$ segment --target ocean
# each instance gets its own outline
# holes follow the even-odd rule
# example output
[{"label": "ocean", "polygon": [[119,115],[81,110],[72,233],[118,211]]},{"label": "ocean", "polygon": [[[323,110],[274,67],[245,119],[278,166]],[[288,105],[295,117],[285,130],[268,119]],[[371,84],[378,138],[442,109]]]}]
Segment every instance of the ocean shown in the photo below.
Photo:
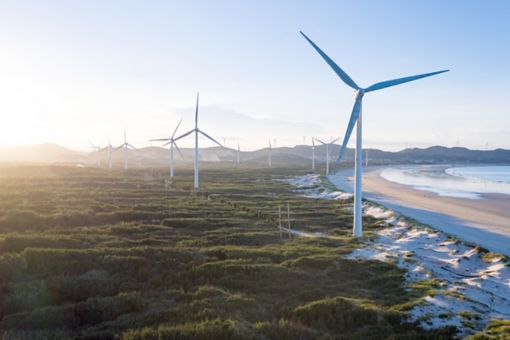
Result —
[{"label": "ocean", "polygon": [[510,166],[480,166],[458,167],[448,167],[435,165],[431,166],[401,166],[384,169],[380,175],[387,180],[401,184],[407,185],[420,190],[430,191],[441,196],[457,197],[475,199],[480,198],[482,194],[497,193],[510,195]]}]

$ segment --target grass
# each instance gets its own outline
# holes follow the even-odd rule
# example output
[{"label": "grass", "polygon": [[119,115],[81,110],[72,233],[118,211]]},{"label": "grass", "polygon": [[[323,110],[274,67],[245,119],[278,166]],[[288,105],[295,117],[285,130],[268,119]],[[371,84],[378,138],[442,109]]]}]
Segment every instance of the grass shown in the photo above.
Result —
[{"label": "grass", "polygon": [[[102,170],[51,166],[0,167],[0,335],[6,339],[315,339],[349,338],[368,339],[450,339],[456,330],[448,328],[428,332],[404,321],[406,308],[425,296],[436,283],[423,282],[411,289],[405,286],[403,271],[391,263],[347,259],[342,256],[361,246],[359,242],[351,238],[352,218],[347,211],[352,201],[333,201],[309,199],[297,195],[289,185],[274,179],[306,173],[299,169],[206,169],[200,178],[205,184],[197,194],[192,191],[192,171],[182,169],[170,186],[165,184],[166,170],[136,170],[126,173],[109,173]],[[276,227],[278,218],[277,206],[290,204],[292,226],[299,230],[332,234],[334,238],[281,238]],[[367,218],[365,223],[369,236],[379,227],[373,219]]]}]

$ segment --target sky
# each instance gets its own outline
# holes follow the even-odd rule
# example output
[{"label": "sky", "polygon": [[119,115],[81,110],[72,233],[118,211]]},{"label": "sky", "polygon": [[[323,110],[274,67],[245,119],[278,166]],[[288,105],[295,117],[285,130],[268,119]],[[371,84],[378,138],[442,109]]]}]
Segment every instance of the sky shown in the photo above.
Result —
[{"label": "sky", "polygon": [[[200,91],[200,110],[199,127],[228,146],[249,150],[266,147],[270,138],[275,146],[291,146],[310,142],[311,135],[321,138],[343,138],[353,103],[353,91],[342,82],[298,32],[303,31],[360,85],[365,87],[379,81],[445,69],[452,72],[367,94],[363,106],[363,145],[389,150],[436,145],[461,146],[478,149],[510,148],[510,19],[510,2],[490,0],[368,1],[153,1],[105,0],[59,1],[0,1],[0,127],[0,146],[54,143],[85,151],[91,144],[122,144],[124,128],[131,144],[141,147],[150,145],[149,139],[169,136],[181,118],[180,134],[192,128],[196,93]],[[192,146],[192,137],[181,140],[180,147]],[[212,142],[201,140],[201,146],[212,146]]]}]

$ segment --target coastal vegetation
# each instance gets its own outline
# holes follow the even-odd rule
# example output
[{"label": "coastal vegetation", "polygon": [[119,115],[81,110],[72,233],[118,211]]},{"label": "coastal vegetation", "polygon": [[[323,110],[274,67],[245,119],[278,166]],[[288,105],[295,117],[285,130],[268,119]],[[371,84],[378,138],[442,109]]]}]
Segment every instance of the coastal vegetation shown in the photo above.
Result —
[{"label": "coastal vegetation", "polygon": [[[451,339],[457,331],[452,327],[426,331],[416,324],[406,322],[405,313],[413,305],[420,302],[430,289],[429,285],[405,286],[404,271],[393,264],[377,261],[348,259],[343,256],[360,246],[360,242],[351,237],[352,200],[339,201],[311,199],[302,196],[281,179],[306,173],[299,169],[255,169],[205,170],[202,175],[204,185],[198,193],[192,192],[192,171],[182,169],[172,183],[166,176],[166,170],[133,170],[125,174],[95,169],[48,166],[2,167],[0,174],[0,333],[4,339],[315,339],[347,338],[372,339]],[[293,228],[312,233],[323,233],[329,237],[297,237],[278,231],[278,206],[283,207],[285,225],[287,203],[290,207],[290,223]],[[366,216],[367,237],[371,237],[380,223]]]}]

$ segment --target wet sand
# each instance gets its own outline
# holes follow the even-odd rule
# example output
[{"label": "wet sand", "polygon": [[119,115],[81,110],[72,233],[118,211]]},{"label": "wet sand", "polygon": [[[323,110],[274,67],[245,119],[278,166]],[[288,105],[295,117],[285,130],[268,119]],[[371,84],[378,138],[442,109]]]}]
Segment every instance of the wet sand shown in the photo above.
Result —
[{"label": "wet sand", "polygon": [[363,175],[363,185],[366,190],[380,193],[393,199],[396,203],[410,205],[418,208],[430,210],[457,217],[457,218],[483,226],[490,226],[490,230],[504,234],[510,234],[510,196],[499,194],[487,194],[478,199],[459,198],[440,196],[434,193],[416,189],[408,186],[388,181],[380,176],[380,171],[373,171]]},{"label": "wet sand", "polygon": [[[364,198],[374,201],[425,224],[454,235],[460,239],[479,245],[490,250],[510,255],[510,196],[501,194],[487,194],[478,199],[459,198],[440,196],[434,193],[416,189],[409,186],[388,181],[380,176],[382,169],[368,169],[363,175],[363,186]],[[336,175],[330,176],[330,180],[342,190],[352,190],[352,169],[342,171]]]}]

